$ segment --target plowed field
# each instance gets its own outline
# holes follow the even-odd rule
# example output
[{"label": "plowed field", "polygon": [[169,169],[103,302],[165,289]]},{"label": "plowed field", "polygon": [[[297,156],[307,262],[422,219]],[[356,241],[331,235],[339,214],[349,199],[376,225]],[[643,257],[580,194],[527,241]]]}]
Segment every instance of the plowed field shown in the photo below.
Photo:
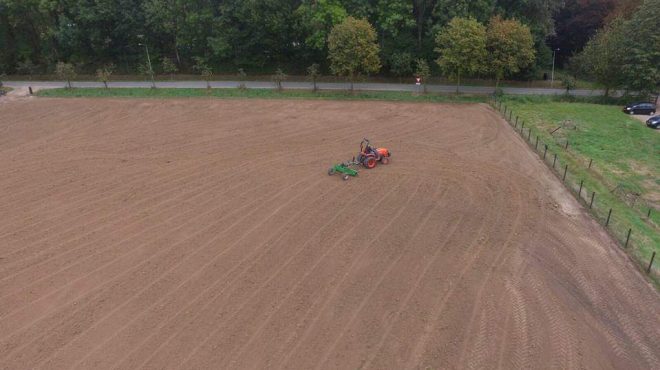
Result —
[{"label": "plowed field", "polygon": [[[173,100],[15,99],[0,106],[0,369],[124,369],[149,368],[215,369],[500,368],[585,368],[660,369],[660,297],[606,234],[586,213],[505,122],[486,106],[364,102]],[[392,162],[366,171],[348,181],[326,175],[329,165],[353,157],[363,136],[393,151]]]}]

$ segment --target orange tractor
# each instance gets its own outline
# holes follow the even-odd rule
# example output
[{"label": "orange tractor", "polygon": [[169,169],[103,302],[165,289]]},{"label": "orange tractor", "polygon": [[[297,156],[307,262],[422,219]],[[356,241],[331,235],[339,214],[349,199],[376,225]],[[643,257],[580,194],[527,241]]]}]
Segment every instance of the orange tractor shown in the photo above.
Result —
[{"label": "orange tractor", "polygon": [[365,168],[371,169],[375,167],[379,161],[383,164],[388,164],[390,160],[391,152],[386,148],[375,148],[370,144],[369,140],[365,138],[362,141],[360,145],[360,152],[357,157],[356,161],[358,164],[362,164]]}]

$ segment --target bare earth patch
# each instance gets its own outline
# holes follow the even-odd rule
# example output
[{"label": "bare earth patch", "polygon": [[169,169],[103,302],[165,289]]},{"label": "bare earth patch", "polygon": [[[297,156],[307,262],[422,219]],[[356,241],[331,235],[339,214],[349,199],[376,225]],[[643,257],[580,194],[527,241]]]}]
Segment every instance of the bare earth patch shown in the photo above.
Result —
[{"label": "bare earth patch", "polygon": [[[1,369],[270,368],[606,368],[645,369],[660,368],[660,298],[598,225],[590,219],[559,182],[500,118],[485,105],[402,104],[379,102],[176,100],[17,99],[0,105],[0,355]],[[362,136],[393,150],[392,163],[367,171],[346,182],[326,175],[327,167],[354,155]]]}]

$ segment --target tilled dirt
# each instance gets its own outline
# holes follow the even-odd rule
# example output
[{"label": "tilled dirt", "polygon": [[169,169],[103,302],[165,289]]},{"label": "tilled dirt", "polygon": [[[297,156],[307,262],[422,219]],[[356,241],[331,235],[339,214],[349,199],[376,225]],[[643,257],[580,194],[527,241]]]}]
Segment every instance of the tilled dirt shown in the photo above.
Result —
[{"label": "tilled dirt", "polygon": [[[486,105],[463,105],[293,101],[17,99],[0,105],[0,329],[0,369],[268,368],[307,369],[585,368],[660,369],[660,300],[657,292],[518,137]],[[330,164],[351,158],[363,136],[393,151],[392,161],[347,181],[325,174]]]}]

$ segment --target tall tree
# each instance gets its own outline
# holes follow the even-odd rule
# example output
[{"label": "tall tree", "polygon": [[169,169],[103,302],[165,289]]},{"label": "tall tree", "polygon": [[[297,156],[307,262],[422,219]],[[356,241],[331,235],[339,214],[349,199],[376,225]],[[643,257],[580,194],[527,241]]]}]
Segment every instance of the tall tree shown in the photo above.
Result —
[{"label": "tall tree", "polygon": [[499,81],[506,76],[510,76],[531,65],[534,61],[535,53],[534,46],[534,42],[529,28],[518,21],[514,19],[510,20],[505,20],[498,16],[491,18],[488,24],[486,46],[488,53],[488,68],[496,80],[496,89],[499,85]]},{"label": "tall tree", "polygon": [[303,32],[306,34],[305,41],[306,46],[318,50],[326,50],[327,39],[331,29],[337,24],[342,22],[348,15],[346,10],[338,0],[304,0],[300,6],[296,9],[296,15],[299,19]]},{"label": "tall tree", "polygon": [[644,0],[632,17],[624,25],[624,38],[626,45],[623,64],[621,68],[625,83],[626,89],[646,93],[652,93],[659,94],[660,88],[660,0]]},{"label": "tall tree", "polygon": [[455,18],[450,21],[448,25],[437,34],[436,41],[437,48],[434,50],[440,55],[436,61],[443,73],[457,81],[456,92],[459,92],[460,80],[462,76],[467,76],[476,74],[485,70],[486,50],[486,28],[476,20],[465,18]]},{"label": "tall tree", "polygon": [[625,49],[624,30],[625,23],[621,18],[609,24],[605,29],[598,31],[594,37],[588,42],[581,54],[577,56],[571,61],[571,65],[575,67],[577,71],[593,79],[601,86],[605,89],[605,95],[607,96],[611,89],[621,87],[624,81],[621,72],[621,68],[624,61],[624,57],[627,52]]},{"label": "tall tree", "polygon": [[372,25],[365,20],[348,17],[344,21],[333,28],[328,39],[329,53],[329,59],[331,63],[331,69],[334,74],[348,77],[350,81],[350,87],[352,92],[355,77],[361,74],[377,73],[381,66],[379,55],[379,50],[376,33]]}]

